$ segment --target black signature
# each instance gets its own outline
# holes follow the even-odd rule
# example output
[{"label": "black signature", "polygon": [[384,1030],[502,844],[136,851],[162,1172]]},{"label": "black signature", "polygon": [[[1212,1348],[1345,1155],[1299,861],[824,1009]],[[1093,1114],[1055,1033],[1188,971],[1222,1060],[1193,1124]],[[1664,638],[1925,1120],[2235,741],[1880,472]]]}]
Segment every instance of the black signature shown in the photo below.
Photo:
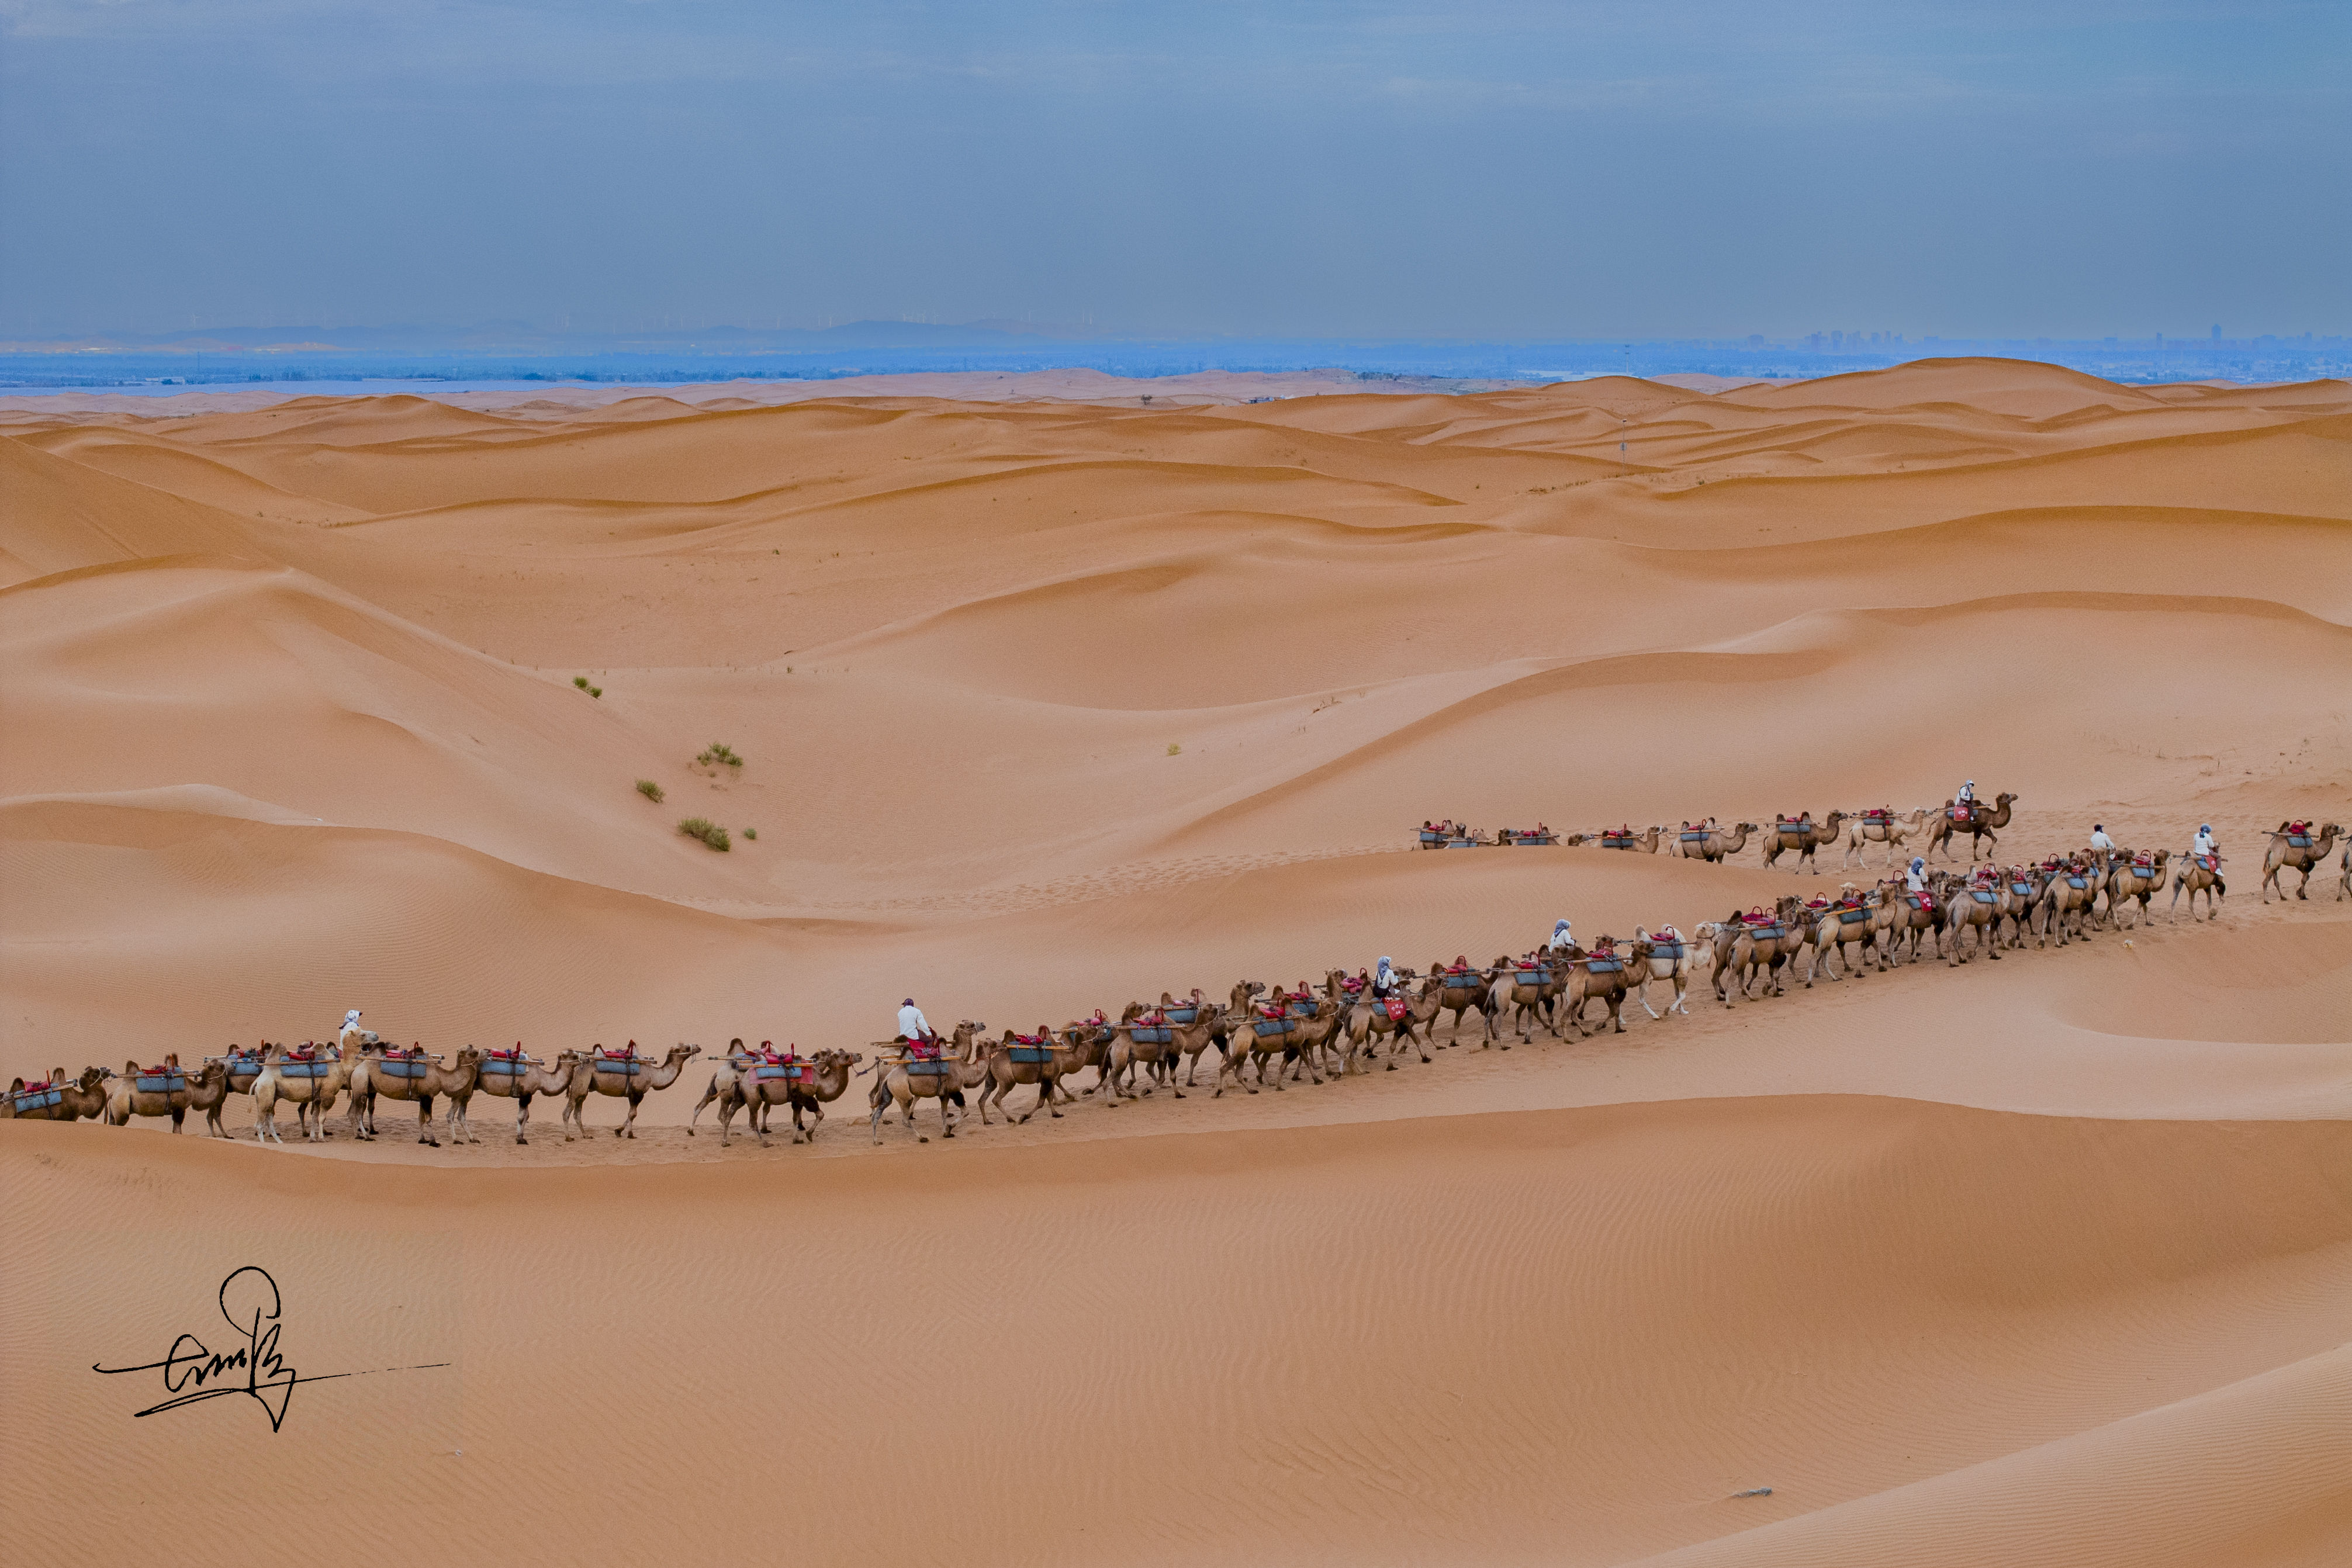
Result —
[{"label": "black signature", "polygon": [[[215,1398],[245,1395],[261,1403],[276,1433],[282,1426],[295,1385],[373,1375],[369,1371],[303,1375],[287,1363],[278,1350],[283,1301],[275,1281],[264,1269],[248,1265],[233,1271],[222,1282],[218,1299],[223,1317],[247,1343],[227,1354],[213,1352],[193,1334],[180,1333],[163,1361],[113,1369],[94,1364],[92,1371],[110,1375],[161,1370],[166,1391],[175,1396],[134,1413],[135,1419]],[[420,1370],[453,1364],[439,1363],[373,1371]],[[232,1291],[240,1299],[233,1307]]]}]

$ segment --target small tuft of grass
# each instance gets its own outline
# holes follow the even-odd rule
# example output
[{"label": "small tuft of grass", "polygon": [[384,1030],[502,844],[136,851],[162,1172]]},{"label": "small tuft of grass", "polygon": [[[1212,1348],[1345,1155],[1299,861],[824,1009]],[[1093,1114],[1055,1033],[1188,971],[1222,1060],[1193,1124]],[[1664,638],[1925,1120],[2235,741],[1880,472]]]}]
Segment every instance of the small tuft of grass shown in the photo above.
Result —
[{"label": "small tuft of grass", "polygon": [[665,790],[656,780],[641,779],[635,781],[635,790],[652,802],[657,804],[662,803],[665,799]]},{"label": "small tuft of grass", "polygon": [[1167,746],[1166,755],[1172,757],[1181,754],[1181,745],[1171,742]]},{"label": "small tuft of grass", "polygon": [[583,675],[574,677],[572,683],[575,688],[584,691],[588,689],[590,685],[588,678]]},{"label": "small tuft of grass", "polygon": [[742,831],[742,835],[746,841],[756,841],[758,835],[755,828],[746,827]]},{"label": "small tuft of grass", "polygon": [[603,694],[601,686],[593,685],[587,688],[592,697],[600,699]]},{"label": "small tuft of grass", "polygon": [[724,852],[730,850],[730,842],[727,829],[700,817],[691,817],[680,821],[678,830],[682,835],[698,840],[714,851]]},{"label": "small tuft of grass", "polygon": [[695,758],[697,764],[713,769],[721,766],[739,770],[743,765],[743,758],[725,743],[714,742]]}]

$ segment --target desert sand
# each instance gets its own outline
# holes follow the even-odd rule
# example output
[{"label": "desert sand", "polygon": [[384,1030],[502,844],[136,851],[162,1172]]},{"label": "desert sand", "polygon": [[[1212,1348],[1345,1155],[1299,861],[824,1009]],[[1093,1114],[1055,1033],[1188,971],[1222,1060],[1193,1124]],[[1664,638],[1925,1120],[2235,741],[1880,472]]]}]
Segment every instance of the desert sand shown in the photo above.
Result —
[{"label": "desert sand", "polygon": [[[2004,859],[2115,838],[2178,853],[2210,821],[2231,860],[2220,918],[2151,925],[1952,969],[1931,962],[1741,1003],[1501,1051],[1463,1043],[1323,1087],[1076,1104],[1061,1118],[870,1143],[860,1081],[806,1147],[686,1133],[709,1063],[646,1102],[638,1135],[563,1140],[545,1101],[519,1148],[504,1101],[474,1101],[475,1145],[421,1148],[407,1108],[380,1108],[381,1140],[257,1147],[241,1100],[226,1142],[97,1124],[0,1124],[0,1407],[11,1563],[751,1562],[2294,1565],[2352,1560],[2352,918],[2332,856],[2305,901],[2260,901],[2263,833],[2284,818],[2352,818],[2352,385],[2124,387],[2040,364],[1958,360],[1783,386],[1601,381],[1456,394],[1079,384],[371,398],[9,399],[0,424],[0,1076],[328,1035],[345,1011],[427,1047],[754,1041],[870,1050],[910,993],[933,1019],[1031,1029],[1170,991],[1527,949],[1566,915],[1587,940],[1884,874],[1885,847],[1821,873],[1568,848],[1413,852],[1423,818],[1573,831],[1942,802],[1964,779],[2018,797]],[[242,1395],[135,1417],[166,1396],[157,1362],[183,1332],[233,1350],[215,1294],[248,1264],[281,1291],[280,1354],[305,1379],[272,1414]],[[731,830],[724,855],[677,832],[689,814]]]}]

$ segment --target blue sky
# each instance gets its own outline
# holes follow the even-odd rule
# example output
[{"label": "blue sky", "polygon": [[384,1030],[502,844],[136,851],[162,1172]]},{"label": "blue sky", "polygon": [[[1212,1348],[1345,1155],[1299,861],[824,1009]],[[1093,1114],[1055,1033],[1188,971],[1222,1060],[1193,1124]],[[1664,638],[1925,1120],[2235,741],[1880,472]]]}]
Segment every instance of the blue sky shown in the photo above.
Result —
[{"label": "blue sky", "polygon": [[862,318],[1082,319],[1126,332],[1507,337],[1787,335],[1827,328],[1953,336],[2347,332],[2352,313],[2352,4],[1239,4],[1215,1],[804,5],[730,0],[0,0],[0,335],[216,326],[523,321],[631,329],[660,319],[814,326]]}]

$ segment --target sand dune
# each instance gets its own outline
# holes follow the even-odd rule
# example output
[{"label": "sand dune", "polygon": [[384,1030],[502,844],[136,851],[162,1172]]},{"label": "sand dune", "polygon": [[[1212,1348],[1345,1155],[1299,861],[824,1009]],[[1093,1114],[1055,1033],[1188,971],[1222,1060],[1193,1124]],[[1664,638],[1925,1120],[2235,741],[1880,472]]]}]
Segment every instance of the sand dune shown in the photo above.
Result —
[{"label": "sand dune", "polygon": [[[383,398],[8,399],[0,410],[0,1073],[322,1035],[352,1005],[388,1037],[432,1046],[755,1040],[869,1049],[910,992],[934,1019],[1025,1029],[1169,991],[1524,950],[1565,915],[1588,940],[1885,874],[1886,847],[1796,873],[1572,847],[1406,852],[1423,817],[1567,831],[1943,801],[1964,778],[2017,797],[2004,858],[2115,837],[2178,852],[2210,821],[2231,859],[2220,919],[2156,924],[1954,968],[1931,961],[1675,1014],[1590,1038],[1460,1039],[1345,1082],[1151,1098],[874,1145],[858,1082],[804,1148],[687,1132],[709,1062],[648,1100],[629,1143],[603,1099],[570,1144],[544,1101],[518,1147],[508,1102],[475,1098],[476,1145],[420,1148],[409,1108],[379,1109],[382,1139],[263,1150],[234,1100],[235,1145],[93,1125],[0,1124],[0,1178],[21,1239],[0,1280],[0,1458],[26,1496],[104,1497],[104,1507],[22,1512],[8,1537],[26,1562],[309,1560],[316,1530],[197,1526],[184,1500],[299,1460],[341,1483],[319,1526],[352,1559],[570,1560],[1447,1563],[2318,1564],[2352,1555],[2345,1346],[2352,1329],[2352,904],[2258,901],[2264,831],[2352,800],[2352,387],[2123,387],[2043,365],[1956,360],[1790,386],[1596,381],[1483,391],[1300,378],[1008,378]],[[305,1383],[279,1434],[246,1397],[135,1419],[161,1381],[89,1370],[153,1359],[184,1330],[221,1341],[215,1292],[250,1262],[284,1290],[284,1351]],[[735,831],[723,855],[676,831],[692,814]]]}]

